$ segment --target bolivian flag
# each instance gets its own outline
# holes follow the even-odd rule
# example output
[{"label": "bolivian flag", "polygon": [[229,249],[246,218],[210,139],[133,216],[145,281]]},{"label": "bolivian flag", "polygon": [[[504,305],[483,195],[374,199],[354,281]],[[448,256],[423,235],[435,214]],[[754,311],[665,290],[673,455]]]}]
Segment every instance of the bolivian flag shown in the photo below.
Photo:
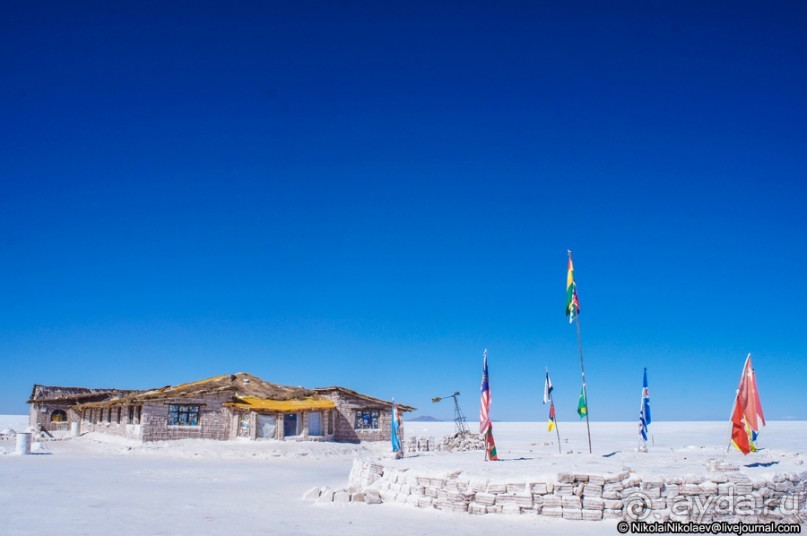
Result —
[{"label": "bolivian flag", "polygon": [[587,403],[585,395],[585,391],[582,387],[579,399],[578,407],[577,411],[581,419],[585,418],[587,415]]},{"label": "bolivian flag", "polygon": [[498,461],[497,452],[494,439],[492,433],[492,424],[488,429],[484,439],[485,446],[487,454],[488,460],[493,461]]}]

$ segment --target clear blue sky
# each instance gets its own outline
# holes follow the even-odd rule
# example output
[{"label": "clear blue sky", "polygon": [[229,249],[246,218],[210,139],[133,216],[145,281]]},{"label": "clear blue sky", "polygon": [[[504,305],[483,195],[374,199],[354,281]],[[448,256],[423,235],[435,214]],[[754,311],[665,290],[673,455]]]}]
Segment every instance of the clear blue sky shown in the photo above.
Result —
[{"label": "clear blue sky", "polygon": [[807,8],[803,3],[685,2],[588,3],[575,2],[440,3],[428,2],[96,3],[6,1],[0,21],[0,413],[21,413],[33,383],[143,389],[244,370],[275,382],[313,387],[336,384],[418,406],[421,414],[451,416],[450,405],[433,406],[431,397],[460,390],[468,418],[477,419],[482,349],[489,348],[494,420],[545,420],[540,400],[545,366],[553,373],[560,420],[576,419],[579,373],[576,334],[564,315],[567,247],[575,253],[592,420],[633,420],[639,413],[642,367],[647,365],[655,420],[727,419],[744,358],[752,351],[767,417],[807,419],[799,390],[807,375],[805,319],[807,120]]}]

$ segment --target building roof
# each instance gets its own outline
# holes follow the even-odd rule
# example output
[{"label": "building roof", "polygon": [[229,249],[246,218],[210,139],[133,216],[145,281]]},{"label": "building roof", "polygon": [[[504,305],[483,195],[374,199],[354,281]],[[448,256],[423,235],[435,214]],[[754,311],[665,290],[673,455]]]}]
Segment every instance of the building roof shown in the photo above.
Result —
[{"label": "building roof", "polygon": [[335,408],[336,404],[330,400],[322,398],[307,398],[300,400],[288,400],[282,401],[250,397],[238,397],[237,399],[224,405],[244,410],[257,411],[263,410],[276,411],[322,410]]},{"label": "building roof", "polygon": [[[344,387],[336,386],[330,386],[332,387],[315,388],[313,391],[320,394],[325,394],[336,391],[357,399],[362,400],[368,404],[374,406],[386,408],[390,408],[393,402],[385,400],[362,394]],[[397,406],[400,411],[407,412],[415,411],[416,408],[404,404],[398,403]]]},{"label": "building roof", "polygon": [[231,394],[234,400],[247,397],[278,401],[312,398],[321,398],[314,391],[297,386],[286,386],[269,382],[247,373],[239,373],[217,376],[198,381],[144,391],[133,392],[126,395],[98,402],[90,402],[81,406],[86,407],[141,403],[145,401],[188,398],[201,398],[207,395],[226,394]]},{"label": "building roof", "polygon": [[[300,386],[289,386],[272,383],[247,373],[241,372],[233,374],[222,375],[178,385],[140,391],[112,389],[94,389],[75,387],[51,387],[35,385],[29,402],[54,401],[69,403],[80,408],[103,407],[117,405],[131,405],[153,400],[168,400],[188,398],[202,398],[209,395],[225,394],[233,397],[227,406],[245,409],[286,411],[292,409],[328,409],[336,406],[333,402],[324,398],[324,395],[337,392],[362,401],[371,407],[389,409],[392,402],[359,393],[343,387],[335,386],[310,390]],[[404,412],[415,411],[414,407],[398,403],[399,410]]]},{"label": "building roof", "polygon": [[46,402],[74,403],[95,401],[107,398],[120,396],[136,392],[130,390],[95,388],[52,386],[46,386],[35,383],[27,403]]}]

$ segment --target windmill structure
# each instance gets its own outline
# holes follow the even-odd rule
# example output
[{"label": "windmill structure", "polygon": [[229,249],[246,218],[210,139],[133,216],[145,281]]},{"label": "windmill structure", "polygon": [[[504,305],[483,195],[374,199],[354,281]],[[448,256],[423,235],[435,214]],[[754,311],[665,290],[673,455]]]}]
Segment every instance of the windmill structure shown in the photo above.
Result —
[{"label": "windmill structure", "polygon": [[451,395],[447,396],[433,398],[431,402],[436,403],[446,399],[452,398],[454,401],[454,419],[456,432],[462,434],[466,434],[470,433],[466,423],[466,419],[457,400],[461,392],[457,391]]}]

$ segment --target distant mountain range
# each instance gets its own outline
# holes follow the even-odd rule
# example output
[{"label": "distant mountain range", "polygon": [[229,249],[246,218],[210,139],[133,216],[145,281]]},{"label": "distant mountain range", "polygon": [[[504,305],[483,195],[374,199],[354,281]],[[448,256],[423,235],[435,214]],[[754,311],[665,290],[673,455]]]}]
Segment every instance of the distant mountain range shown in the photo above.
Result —
[{"label": "distant mountain range", "polygon": [[410,422],[446,422],[442,419],[437,418],[430,416],[420,416],[410,419],[406,419]]}]

